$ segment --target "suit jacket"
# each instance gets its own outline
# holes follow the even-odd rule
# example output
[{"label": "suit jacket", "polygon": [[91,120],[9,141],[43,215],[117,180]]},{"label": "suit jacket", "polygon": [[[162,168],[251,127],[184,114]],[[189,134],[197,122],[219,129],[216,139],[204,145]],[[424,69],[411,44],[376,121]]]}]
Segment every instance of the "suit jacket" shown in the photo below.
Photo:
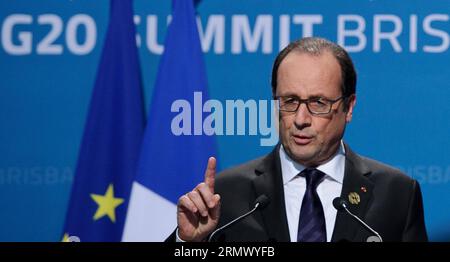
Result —
[{"label": "suit jacket", "polygon": [[[349,210],[360,218],[380,234],[384,241],[428,241],[424,221],[421,191],[418,183],[398,170],[373,160],[356,155],[346,144],[346,164],[341,197],[349,201],[349,193],[356,192],[360,200],[349,204]],[[215,187],[215,192],[221,195],[221,215],[218,227],[251,210],[257,197],[264,194],[270,199],[269,205],[214,236],[217,241],[279,241],[286,242],[290,241],[286,212],[280,160],[279,155],[279,145],[271,153],[266,156],[225,171],[217,175]],[[337,215],[332,237],[332,242],[349,241],[365,242],[367,238],[374,235],[347,214],[341,211]]]}]

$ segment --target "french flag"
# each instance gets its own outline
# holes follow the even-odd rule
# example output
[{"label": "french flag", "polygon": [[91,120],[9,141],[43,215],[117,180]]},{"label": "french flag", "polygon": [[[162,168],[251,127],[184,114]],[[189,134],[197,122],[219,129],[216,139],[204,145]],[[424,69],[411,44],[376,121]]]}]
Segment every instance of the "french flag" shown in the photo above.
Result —
[{"label": "french flag", "polygon": [[162,241],[171,234],[176,227],[176,205],[179,197],[193,189],[198,183],[202,182],[209,156],[216,156],[216,142],[214,136],[198,135],[173,134],[172,129],[172,121],[180,112],[172,108],[173,101],[182,99],[194,106],[194,92],[201,92],[203,99],[208,99],[207,80],[197,25],[193,0],[172,0],[172,20],[169,26],[155,84],[137,170],[137,174],[133,184],[122,241]]}]

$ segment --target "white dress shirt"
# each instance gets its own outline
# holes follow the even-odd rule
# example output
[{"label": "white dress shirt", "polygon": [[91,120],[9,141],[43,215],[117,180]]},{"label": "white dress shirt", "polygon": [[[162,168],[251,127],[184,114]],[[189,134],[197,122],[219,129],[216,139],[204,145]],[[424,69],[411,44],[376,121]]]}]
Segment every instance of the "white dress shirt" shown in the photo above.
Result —
[{"label": "white dress shirt", "polygon": [[[286,153],[282,145],[279,152],[281,164],[286,210],[290,236],[292,242],[297,242],[298,226],[301,206],[306,189],[306,178],[298,175],[306,168],[292,160]],[[332,202],[334,198],[340,196],[341,192],[345,168],[345,149],[342,141],[337,154],[327,162],[315,168],[326,174],[325,179],[317,186],[317,192],[322,204],[324,211],[326,227],[327,242],[331,242],[337,211],[333,206]]]}]

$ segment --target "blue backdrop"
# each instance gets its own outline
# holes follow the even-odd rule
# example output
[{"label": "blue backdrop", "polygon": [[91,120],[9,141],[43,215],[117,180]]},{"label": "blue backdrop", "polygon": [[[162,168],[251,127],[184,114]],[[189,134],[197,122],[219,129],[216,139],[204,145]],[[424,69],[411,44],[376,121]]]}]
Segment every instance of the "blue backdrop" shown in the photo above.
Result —
[{"label": "blue backdrop", "polygon": [[[222,101],[229,99],[270,99],[270,75],[273,60],[279,51],[291,40],[310,35],[326,37],[345,46],[354,60],[359,76],[357,90],[358,101],[353,121],[348,127],[345,139],[356,152],[398,167],[419,181],[423,191],[427,229],[431,240],[450,240],[450,158],[449,154],[450,142],[450,6],[448,1],[326,0],[307,1],[293,0],[280,1],[272,0],[205,0],[197,5],[200,32],[208,77],[210,97]],[[1,32],[0,57],[0,241],[56,241],[60,239],[82,133],[106,29],[109,1],[105,0],[54,0],[0,0],[0,20]],[[170,12],[171,2],[158,0],[135,0],[135,19],[147,108],[149,104]],[[260,146],[260,137],[252,135],[218,136],[218,158],[220,170],[267,153],[272,148]]]}]

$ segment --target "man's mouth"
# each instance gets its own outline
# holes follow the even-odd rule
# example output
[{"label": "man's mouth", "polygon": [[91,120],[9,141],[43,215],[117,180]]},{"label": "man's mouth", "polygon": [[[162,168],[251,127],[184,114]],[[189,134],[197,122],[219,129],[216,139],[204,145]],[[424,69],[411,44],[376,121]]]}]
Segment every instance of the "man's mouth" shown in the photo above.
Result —
[{"label": "man's mouth", "polygon": [[294,141],[297,145],[306,145],[310,143],[313,139],[313,137],[312,136],[300,135],[294,135],[292,136]]}]

